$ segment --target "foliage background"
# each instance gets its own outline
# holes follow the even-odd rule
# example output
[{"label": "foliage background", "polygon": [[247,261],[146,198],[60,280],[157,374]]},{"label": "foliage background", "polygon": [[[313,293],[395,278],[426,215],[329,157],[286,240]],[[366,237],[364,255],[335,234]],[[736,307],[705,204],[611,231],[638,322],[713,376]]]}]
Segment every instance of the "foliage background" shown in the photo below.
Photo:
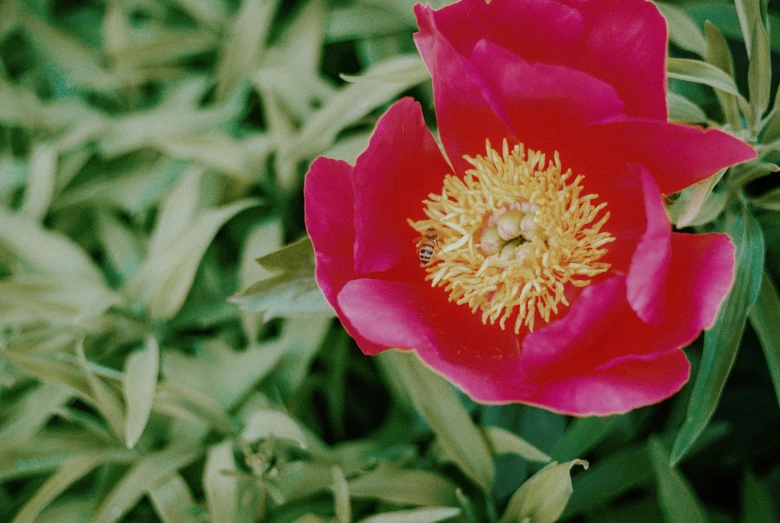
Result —
[{"label": "foliage background", "polygon": [[[415,27],[411,0],[0,0],[0,521],[320,522],[545,521],[561,520],[585,522],[721,522],[768,523],[780,521],[780,301],[772,283],[780,274],[780,195],[776,176],[780,145],[780,107],[770,69],[780,70],[780,6],[756,0],[713,0],[659,4],[670,25],[670,111],[675,120],[722,126],[759,145],[760,159],[682,193],[669,207],[678,226],[730,231],[739,247],[739,279],[716,327],[686,351],[699,373],[683,392],[667,402],[617,417],[572,419],[522,405],[477,406],[404,354],[363,357],[332,316],[313,282],[311,247],[304,237],[301,186],[307,166],[318,154],[354,161],[379,114],[402,93],[422,101],[429,123],[435,127],[430,82],[410,40]],[[590,468],[576,467],[570,500],[569,468],[586,457]],[[562,462],[518,488],[551,459]]]}]

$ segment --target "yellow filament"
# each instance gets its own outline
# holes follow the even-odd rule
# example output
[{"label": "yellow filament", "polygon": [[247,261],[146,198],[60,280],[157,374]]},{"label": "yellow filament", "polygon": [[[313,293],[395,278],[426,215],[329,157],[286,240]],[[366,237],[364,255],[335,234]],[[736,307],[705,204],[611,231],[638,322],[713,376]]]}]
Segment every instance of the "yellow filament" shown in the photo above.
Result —
[{"label": "yellow filament", "polygon": [[[569,305],[565,295],[567,286],[586,287],[595,276],[608,270],[611,264],[599,261],[607,252],[604,246],[615,239],[609,233],[600,231],[609,217],[609,212],[602,212],[607,203],[596,204],[596,194],[583,194],[583,175],[573,176],[571,169],[563,172],[557,151],[553,159],[547,162],[544,153],[525,149],[521,143],[510,149],[505,139],[501,154],[487,143],[486,156],[464,157],[472,167],[461,177],[446,175],[441,194],[431,194],[424,202],[427,219],[408,223],[422,234],[431,227],[437,231],[438,242],[433,261],[426,269],[426,279],[449,292],[449,300],[469,307],[475,313],[481,310],[482,322],[498,323],[503,330],[509,318],[516,314],[513,330],[518,333],[523,325],[532,331],[537,316],[546,323],[564,306]],[[480,235],[508,210],[521,208],[532,216],[535,227],[533,236],[521,238],[508,246],[513,249],[518,242],[523,252],[507,259],[480,247]]]}]

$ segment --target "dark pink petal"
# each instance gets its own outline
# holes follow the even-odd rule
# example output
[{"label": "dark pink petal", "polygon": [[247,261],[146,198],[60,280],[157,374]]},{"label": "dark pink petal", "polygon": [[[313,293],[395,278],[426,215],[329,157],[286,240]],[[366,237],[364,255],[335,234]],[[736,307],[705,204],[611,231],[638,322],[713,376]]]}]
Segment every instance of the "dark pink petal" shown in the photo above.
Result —
[{"label": "dark pink petal", "polygon": [[616,361],[614,365],[603,369],[596,369],[585,374],[547,383],[534,395],[525,402],[540,406],[562,414],[581,416],[604,416],[624,413],[633,409],[660,402],[678,392],[689,378],[690,365],[683,352],[677,350],[643,357],[631,357]]},{"label": "dark pink petal", "polygon": [[465,0],[432,13],[432,19],[440,37],[446,39],[460,55],[468,58],[477,42],[483,38],[506,49],[529,63],[543,63],[563,66],[581,71],[612,85],[626,105],[625,112],[629,115],[660,120],[666,120],[665,78],[666,30],[664,19],[652,4],[644,0],[534,0],[485,2],[481,0]]},{"label": "dark pink petal", "polygon": [[622,119],[617,121],[589,126],[583,134],[583,141],[594,151],[609,151],[613,161],[643,164],[653,176],[663,194],[670,195],[711,176],[721,169],[756,157],[756,151],[744,142],[719,130],[711,129],[705,130],[695,127],[663,122],[632,119]]},{"label": "dark pink petal", "polygon": [[585,73],[562,66],[539,63],[531,64],[501,47],[486,40],[479,40],[467,62],[475,72],[473,79],[496,113],[520,141],[530,147],[553,151],[563,135],[569,140],[572,134],[577,134],[579,126],[599,120],[620,115],[624,106],[612,86]]},{"label": "dark pink petal", "polygon": [[483,325],[478,315],[472,314],[467,307],[455,305],[447,300],[447,293],[441,289],[434,289],[424,283],[416,284],[393,281],[363,279],[350,281],[338,296],[339,305],[355,326],[360,336],[380,347],[414,349],[425,362],[459,386],[475,400],[491,402],[519,401],[533,390],[524,382],[519,370],[519,338],[511,331],[504,331],[497,326]]},{"label": "dark pink petal", "polygon": [[354,277],[353,248],[355,235],[354,230],[354,201],[352,181],[352,166],[345,162],[319,156],[312,164],[306,176],[304,186],[305,225],[315,250],[316,264],[316,275],[319,285],[330,304],[336,307],[336,296],[346,282]]},{"label": "dark pink petal", "polygon": [[[666,311],[665,318],[674,317],[682,326],[678,328],[692,341],[699,332],[712,326],[719,310],[733,283],[735,262],[735,247],[728,235],[719,233],[699,234],[672,233],[672,262],[667,289]],[[666,318],[661,326],[669,322]]]},{"label": "dark pink petal", "polygon": [[[346,330],[354,337],[358,335],[351,323],[338,306],[337,295],[348,281],[355,277],[353,260],[354,228],[354,205],[352,181],[352,166],[344,162],[321,157],[314,161],[305,179],[304,188],[305,218],[306,227],[315,250],[316,267],[315,276],[319,286],[330,305],[334,307]],[[368,353],[376,353],[379,349],[373,344],[366,341],[360,345]]]},{"label": "dark pink petal", "polygon": [[671,248],[671,224],[664,205],[663,197],[651,175],[641,166],[634,165],[630,167],[641,176],[647,220],[647,227],[633,255],[630,270],[626,280],[628,300],[634,310],[643,321],[650,324],[657,324],[662,321],[664,310],[664,297],[672,255]]},{"label": "dark pink petal", "polygon": [[415,240],[420,235],[408,225],[407,219],[419,220],[425,219],[423,202],[430,193],[440,193],[444,176],[452,171],[425,124],[419,104],[410,98],[404,98],[392,106],[378,122],[367,149],[357,160],[353,174],[355,197],[355,269],[358,274],[387,271],[392,268],[421,272]]},{"label": "dark pink petal", "polygon": [[626,104],[625,111],[628,115],[666,121],[667,117],[665,67],[667,38],[666,23],[659,11],[651,2],[643,0],[598,0],[584,3],[583,12],[588,24],[588,31],[577,55],[581,61],[578,68],[611,84]]},{"label": "dark pink petal", "polygon": [[[418,49],[433,77],[434,97],[437,116],[437,123],[442,141],[450,161],[455,168],[457,174],[461,174],[471,166],[462,159],[464,155],[474,156],[485,153],[485,143],[488,139],[494,144],[501,144],[503,139],[515,141],[507,128],[497,117],[479,89],[470,78],[465,58],[455,50],[447,39],[441,35],[435,21],[433,10],[418,4],[415,9],[420,30],[414,37]],[[462,29],[469,29],[467,24]]]}]

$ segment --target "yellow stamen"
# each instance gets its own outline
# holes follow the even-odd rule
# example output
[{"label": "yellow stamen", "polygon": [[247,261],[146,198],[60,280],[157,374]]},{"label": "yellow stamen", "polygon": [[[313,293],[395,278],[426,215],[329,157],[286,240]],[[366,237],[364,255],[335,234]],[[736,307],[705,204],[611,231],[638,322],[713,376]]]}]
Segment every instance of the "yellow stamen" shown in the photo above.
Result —
[{"label": "yellow stamen", "polygon": [[518,144],[511,149],[505,139],[500,154],[487,141],[486,156],[464,157],[472,167],[461,177],[446,175],[441,194],[431,194],[424,202],[427,219],[408,223],[422,234],[432,227],[438,235],[438,246],[432,263],[426,267],[426,279],[449,292],[449,300],[467,306],[473,312],[481,311],[482,321],[506,327],[507,320],[515,314],[514,331],[518,334],[523,324],[532,332],[537,315],[544,323],[569,304],[565,296],[567,286],[584,287],[591,283],[593,277],[608,270],[611,264],[599,261],[608,251],[604,246],[615,240],[610,234],[600,230],[609,218],[605,203],[596,204],[597,194],[583,194],[583,175],[573,176],[571,169],[563,172],[557,151],[553,160],[547,161],[544,154]]}]

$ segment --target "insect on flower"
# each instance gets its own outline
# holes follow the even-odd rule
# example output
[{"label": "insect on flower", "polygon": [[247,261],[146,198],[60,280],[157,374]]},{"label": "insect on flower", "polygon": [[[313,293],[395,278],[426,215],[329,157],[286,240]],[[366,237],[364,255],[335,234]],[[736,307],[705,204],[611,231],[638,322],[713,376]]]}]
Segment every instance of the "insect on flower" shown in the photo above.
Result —
[{"label": "insect on flower", "polygon": [[425,266],[429,265],[432,261],[433,255],[438,244],[438,234],[434,228],[431,227],[424,231],[422,238],[421,236],[417,245],[419,258],[422,265]]}]

